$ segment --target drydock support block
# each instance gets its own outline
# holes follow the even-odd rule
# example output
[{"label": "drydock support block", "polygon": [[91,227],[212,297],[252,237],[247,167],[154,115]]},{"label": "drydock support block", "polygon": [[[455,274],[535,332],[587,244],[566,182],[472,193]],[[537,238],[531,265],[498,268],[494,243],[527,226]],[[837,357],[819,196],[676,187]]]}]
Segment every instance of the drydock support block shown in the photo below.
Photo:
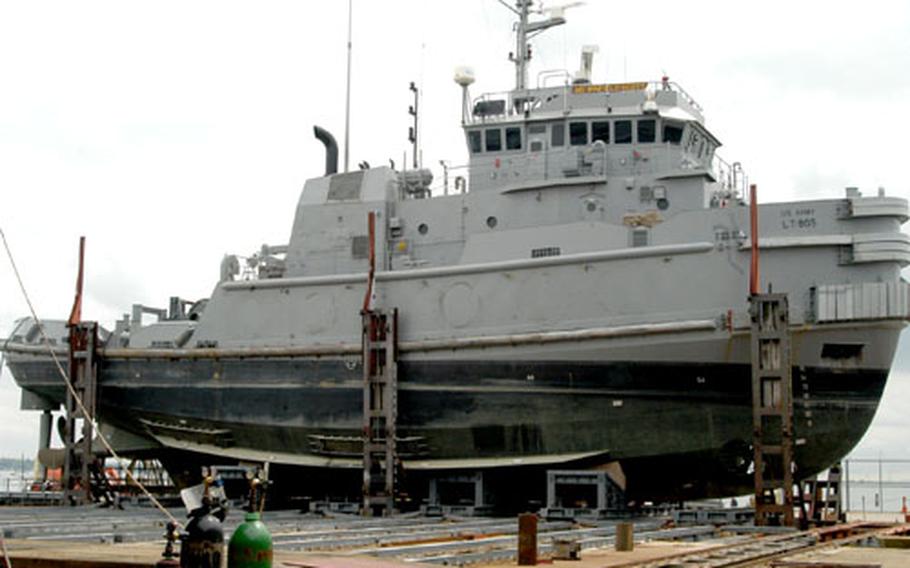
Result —
[{"label": "drydock support block", "polygon": [[[605,518],[612,514],[621,513],[625,508],[624,493],[605,471],[571,470],[548,470],[547,475],[547,497],[546,506],[541,515],[547,519]],[[573,494],[572,489],[585,491],[589,495],[584,505],[574,502],[580,497],[577,492]]]},{"label": "drydock support block", "polygon": [[[427,516],[459,515],[464,516],[482,516],[492,512],[492,508],[487,501],[487,491],[484,484],[483,471],[477,471],[472,473],[453,474],[439,477],[434,477],[429,480],[428,495],[428,503],[420,508],[422,513]],[[472,497],[469,505],[456,497],[453,501],[445,490],[456,488],[467,490]]]}]

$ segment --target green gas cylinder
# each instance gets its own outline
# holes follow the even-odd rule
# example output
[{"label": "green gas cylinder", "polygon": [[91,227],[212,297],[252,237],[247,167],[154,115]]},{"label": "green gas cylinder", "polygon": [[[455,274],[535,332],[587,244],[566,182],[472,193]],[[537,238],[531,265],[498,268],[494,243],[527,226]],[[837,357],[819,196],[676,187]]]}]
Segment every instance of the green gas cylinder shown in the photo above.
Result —
[{"label": "green gas cylinder", "polygon": [[228,568],[271,568],[273,555],[271,535],[262,521],[258,512],[247,512],[244,521],[234,532],[230,540],[228,550]]}]

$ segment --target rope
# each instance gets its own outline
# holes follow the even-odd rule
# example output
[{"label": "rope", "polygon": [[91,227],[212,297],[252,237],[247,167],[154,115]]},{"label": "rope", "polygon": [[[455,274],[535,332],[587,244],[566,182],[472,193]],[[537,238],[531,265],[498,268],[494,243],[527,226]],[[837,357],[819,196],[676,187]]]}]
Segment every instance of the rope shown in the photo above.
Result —
[{"label": "rope", "polygon": [[[153,505],[163,513],[169,521],[174,523],[182,529],[182,524],[164,507],[132,473],[128,468],[124,467],[125,462],[116,452],[103,434],[94,418],[87,410],[82,400],[78,395],[60,361],[52,347],[41,320],[39,319],[25,287],[3,230],[0,227],[0,236],[18,284],[33,319],[36,323],[40,332],[42,340],[53,360],[58,372],[67,388],[86,420],[90,421],[94,431],[104,447],[117,462],[121,469],[125,471],[130,482],[134,483],[150,501]],[[83,457],[88,460],[88,455]]]},{"label": "rope", "polygon": [[0,552],[2,552],[5,568],[12,568],[12,564],[7,549],[3,533],[3,529],[0,527]]}]

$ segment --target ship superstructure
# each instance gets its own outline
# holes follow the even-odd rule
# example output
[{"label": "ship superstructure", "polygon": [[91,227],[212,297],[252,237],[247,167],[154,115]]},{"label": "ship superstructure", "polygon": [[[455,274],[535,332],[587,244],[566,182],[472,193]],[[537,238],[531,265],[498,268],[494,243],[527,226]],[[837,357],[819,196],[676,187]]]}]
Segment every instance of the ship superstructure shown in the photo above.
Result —
[{"label": "ship superstructure", "polygon": [[[748,287],[750,230],[744,171],[717,158],[718,138],[705,127],[703,109],[671,80],[609,84],[591,83],[589,49],[576,76],[544,75],[528,87],[527,34],[560,23],[560,17],[535,23],[529,17],[530,2],[520,1],[515,90],[470,99],[470,73],[457,74],[465,99],[463,122],[469,165],[444,195],[432,195],[430,171],[381,167],[337,174],[337,148],[329,133],[316,129],[328,152],[325,175],[305,182],[289,240],[245,258],[226,256],[212,297],[193,304],[174,298],[157,323],[142,325],[142,305],[116,325],[105,344],[100,380],[100,417],[108,426],[130,434],[146,452],[173,457],[253,461],[329,470],[361,467],[361,310],[368,284],[371,249],[376,268],[371,305],[398,310],[398,431],[402,468],[411,471],[621,465],[632,497],[651,498],[729,494],[748,489],[751,429]],[[843,198],[763,204],[758,215],[763,283],[789,295],[796,401],[797,464],[807,476],[835,462],[857,443],[874,415],[908,311],[908,288],[899,271],[910,262],[910,241],[899,229],[908,216],[906,200],[849,189]],[[5,346],[10,367],[33,408],[57,408],[64,390],[30,320],[24,320]],[[371,234],[366,220],[372,215],[378,228]]]}]

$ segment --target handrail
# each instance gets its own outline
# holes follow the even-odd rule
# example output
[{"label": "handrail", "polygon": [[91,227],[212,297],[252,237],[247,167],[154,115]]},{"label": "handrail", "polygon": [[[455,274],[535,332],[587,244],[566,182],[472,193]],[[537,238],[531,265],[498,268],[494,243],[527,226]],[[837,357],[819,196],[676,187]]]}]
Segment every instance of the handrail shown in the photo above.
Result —
[{"label": "handrail", "polygon": [[[546,70],[538,73],[538,89],[519,91],[494,91],[483,93],[471,101],[473,110],[477,103],[500,99],[505,99],[507,103],[503,113],[495,116],[502,117],[522,116],[522,113],[515,110],[514,100],[516,93],[525,97],[534,90],[547,91],[569,88],[571,82],[567,81],[564,85],[547,87],[546,79],[551,77],[562,76],[571,78],[571,74],[563,70]],[[645,91],[657,92],[669,90],[678,94],[683,101],[699,113],[703,115],[704,109],[685,89],[676,82],[666,81],[645,81]],[[466,124],[475,123],[470,116]],[[480,122],[486,122],[486,117],[481,117]]]},{"label": "handrail", "polygon": [[743,170],[740,162],[729,163],[715,152],[712,159],[711,169],[715,172],[716,179],[720,180],[723,192],[727,193],[732,197],[739,199],[745,199],[748,193],[747,178]]},{"label": "handrail", "polygon": [[572,76],[567,70],[561,69],[552,69],[548,70],[544,70],[538,73],[537,82],[537,89],[547,88],[546,83],[547,79],[561,77],[566,80],[564,84],[559,86],[568,85],[571,81]]}]

